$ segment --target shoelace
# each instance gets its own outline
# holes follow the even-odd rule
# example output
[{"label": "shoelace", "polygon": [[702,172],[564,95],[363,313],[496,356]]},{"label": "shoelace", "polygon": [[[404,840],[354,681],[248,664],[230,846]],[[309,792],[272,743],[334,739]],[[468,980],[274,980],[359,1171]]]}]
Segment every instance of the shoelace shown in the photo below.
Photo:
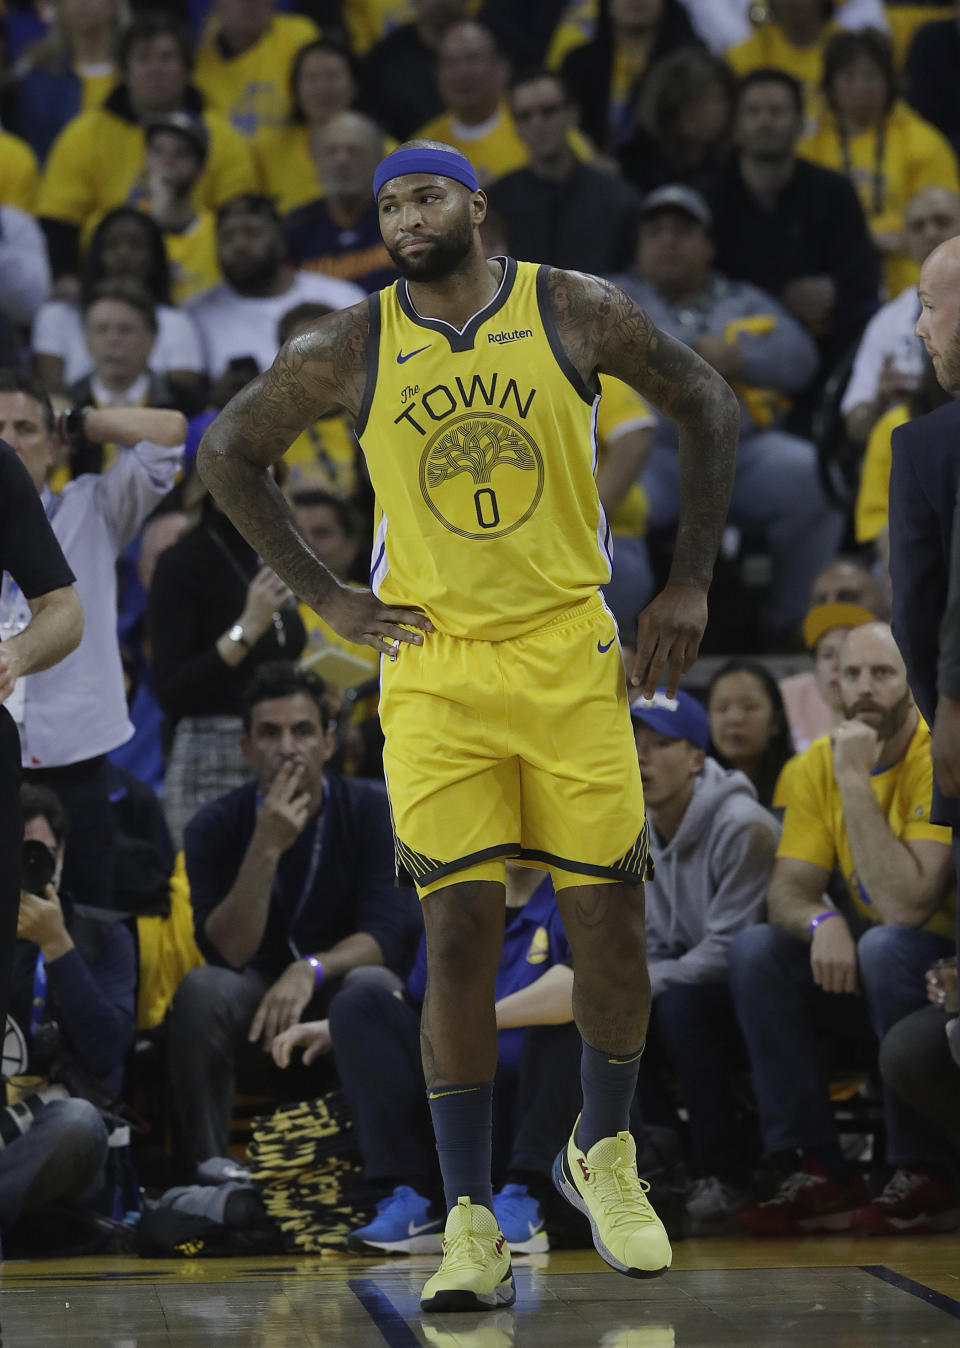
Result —
[{"label": "shoelace", "polygon": [[656,1222],[657,1218],[646,1197],[651,1185],[639,1178],[633,1165],[624,1156],[618,1156],[611,1167],[592,1167],[591,1172],[596,1186],[595,1190],[611,1226],[615,1228],[627,1224],[635,1224],[638,1220],[650,1223]]},{"label": "shoelace", "polygon": [[769,1205],[784,1205],[793,1201],[804,1188],[822,1184],[826,1182],[824,1178],[806,1171],[797,1171],[784,1180],[777,1195],[769,1201]]},{"label": "shoelace", "polygon": [[445,1243],[442,1264],[444,1272],[450,1272],[466,1268],[476,1268],[477,1264],[486,1262],[489,1256],[482,1243],[471,1229],[463,1228]]}]

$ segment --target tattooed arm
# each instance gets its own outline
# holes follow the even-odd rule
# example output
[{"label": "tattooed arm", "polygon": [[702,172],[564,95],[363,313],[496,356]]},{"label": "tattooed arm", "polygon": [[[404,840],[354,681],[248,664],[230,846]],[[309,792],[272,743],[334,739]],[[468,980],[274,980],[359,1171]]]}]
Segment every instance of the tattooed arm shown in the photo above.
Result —
[{"label": "tattooed arm", "polygon": [[656,690],[658,673],[666,664],[669,694],[674,694],[679,676],[693,664],[707,622],[706,597],[730,501],[739,428],[737,398],[721,376],[689,348],[657,329],[645,313],[617,287],[594,276],[554,269],[548,275],[548,290],[561,342],[572,363],[587,383],[600,371],[621,378],[679,426],[680,515],[667,588],[641,615],[637,639],[637,658],[632,677],[648,697]]},{"label": "tattooed arm", "polygon": [[393,654],[395,639],[420,644],[422,637],[399,623],[430,631],[430,623],[417,611],[383,606],[370,592],[345,586],[318,560],[295,525],[291,512],[270,471],[305,427],[340,406],[356,414],[363,398],[369,323],[366,304],[332,314],[283,346],[272,367],[245,386],[212,422],[199,445],[197,470],[215,499],[253,548],[289,587],[346,638]]}]

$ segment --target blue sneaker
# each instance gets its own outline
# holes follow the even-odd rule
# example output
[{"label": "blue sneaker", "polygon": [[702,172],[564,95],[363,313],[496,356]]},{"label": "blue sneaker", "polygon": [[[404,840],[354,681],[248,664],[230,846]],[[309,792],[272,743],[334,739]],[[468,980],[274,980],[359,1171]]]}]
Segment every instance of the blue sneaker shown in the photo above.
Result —
[{"label": "blue sneaker", "polygon": [[526,1186],[517,1184],[507,1184],[493,1198],[493,1208],[501,1229],[513,1253],[540,1253],[549,1251],[549,1240],[544,1224],[543,1214],[537,1201],[530,1195]]},{"label": "blue sneaker", "polygon": [[429,1200],[407,1185],[400,1185],[395,1188],[392,1194],[377,1204],[377,1215],[372,1222],[351,1232],[347,1239],[348,1248],[354,1251],[392,1254],[441,1253],[444,1218],[429,1216]]}]

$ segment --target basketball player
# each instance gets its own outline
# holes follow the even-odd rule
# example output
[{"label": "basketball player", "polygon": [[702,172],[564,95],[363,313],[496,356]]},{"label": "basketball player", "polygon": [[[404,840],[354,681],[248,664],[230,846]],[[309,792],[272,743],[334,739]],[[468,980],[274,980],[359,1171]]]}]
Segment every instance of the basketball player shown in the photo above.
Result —
[{"label": "basketball player", "polygon": [[[384,242],[402,278],[360,306],[328,316],[283,347],[273,367],[239,393],[209,428],[199,450],[199,470],[218,501],[266,562],[339,633],[381,651],[381,719],[399,866],[413,878],[422,899],[430,971],[422,1018],[422,1054],[448,1209],[442,1266],[422,1291],[427,1310],[485,1309],[514,1301],[510,1254],[491,1206],[491,1104],[497,1045],[493,989],[503,934],[505,858],[550,868],[575,963],[574,1010],[582,1038],[583,1112],[553,1171],[558,1189],[590,1219],[597,1250],[612,1267],[638,1278],[664,1273],[672,1259],[666,1232],[646,1198],[627,1121],[649,1013],[642,884],[649,866],[642,794],[615,624],[597,590],[610,576],[610,536],[597,495],[594,429],[598,371],[620,377],[679,424],[683,503],[669,582],[640,617],[633,681],[652,697],[665,665],[670,695],[696,655],[706,621],[706,595],[731,492],[738,427],[737,402],[724,380],[688,348],[664,335],[616,287],[592,277],[484,255],[478,234],[487,205],[469,160],[442,143],[414,140],[385,158],[373,180]],[[300,535],[268,470],[306,425],[341,405],[353,413],[378,503],[370,590],[349,590],[319,563]]]}]

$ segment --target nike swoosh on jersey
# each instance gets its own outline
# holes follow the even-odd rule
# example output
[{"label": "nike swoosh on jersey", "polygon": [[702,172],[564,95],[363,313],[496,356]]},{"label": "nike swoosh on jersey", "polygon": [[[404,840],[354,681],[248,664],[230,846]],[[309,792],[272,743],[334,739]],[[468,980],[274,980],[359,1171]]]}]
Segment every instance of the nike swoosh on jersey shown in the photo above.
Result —
[{"label": "nike swoosh on jersey", "polygon": [[613,638],[608,643],[602,644],[598,639],[597,648],[600,653],[604,653],[611,648],[617,638]]},{"label": "nike swoosh on jersey", "polygon": [[408,1225],[408,1237],[412,1237],[423,1232],[428,1231],[432,1228],[436,1232],[437,1223],[433,1220],[421,1225],[417,1225],[411,1220]]},{"label": "nike swoosh on jersey", "polygon": [[398,352],[396,360],[398,364],[403,364],[416,355],[428,349],[429,349],[430,343],[422,347],[405,354],[402,351]]}]

